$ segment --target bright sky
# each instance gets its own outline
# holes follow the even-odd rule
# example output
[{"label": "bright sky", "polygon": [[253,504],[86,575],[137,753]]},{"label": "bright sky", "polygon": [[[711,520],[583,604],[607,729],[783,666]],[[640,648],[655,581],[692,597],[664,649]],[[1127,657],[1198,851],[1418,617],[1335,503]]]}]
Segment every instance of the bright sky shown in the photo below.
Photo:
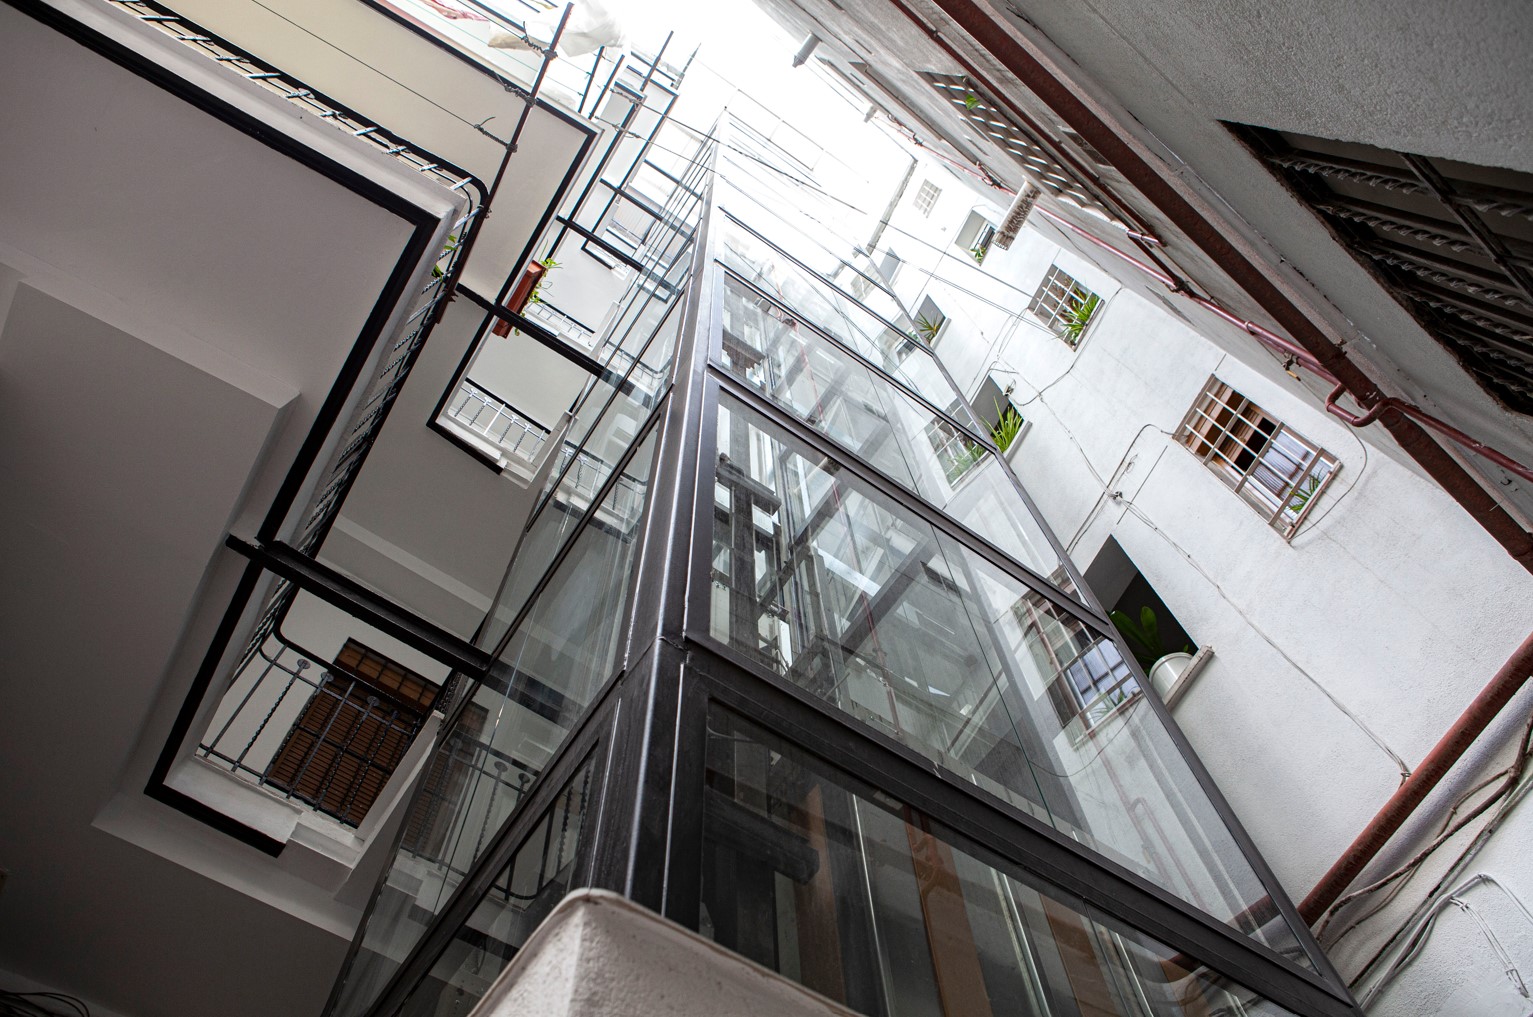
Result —
[{"label": "bright sky", "polygon": [[[791,67],[792,57],[804,40],[790,37],[750,0],[604,0],[609,10],[621,17],[643,50],[658,46],[668,28],[677,31],[666,56],[680,64],[695,45],[702,46],[687,75],[674,114],[685,124],[706,129],[725,105],[770,137],[779,120],[828,151],[835,161],[853,168],[866,184],[843,192],[844,178],[835,189],[844,197],[851,193],[877,207],[863,209],[877,216],[908,165],[908,157],[882,130],[862,120],[867,107],[854,104],[812,69],[813,60],[799,68]],[[845,176],[824,163],[816,168],[825,177]]]}]

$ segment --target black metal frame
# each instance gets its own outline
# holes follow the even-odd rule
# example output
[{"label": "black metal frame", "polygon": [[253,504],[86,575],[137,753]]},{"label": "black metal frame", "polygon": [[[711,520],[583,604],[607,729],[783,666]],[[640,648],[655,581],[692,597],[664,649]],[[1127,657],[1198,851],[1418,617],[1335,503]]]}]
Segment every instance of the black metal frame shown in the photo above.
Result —
[{"label": "black metal frame", "polygon": [[[843,712],[714,638],[708,631],[715,449],[718,402],[726,394],[913,513],[1079,622],[1094,636],[1113,639],[1143,689],[1151,687],[1086,587],[1078,601],[731,375],[722,363],[723,266],[717,205],[711,188],[692,251],[693,267],[676,347],[672,377],[636,438],[562,544],[495,650],[507,645],[643,441],[656,439],[647,506],[639,522],[616,672],[529,795],[370,1008],[367,1017],[390,1017],[436,960],[562,783],[601,741],[605,768],[597,820],[587,834],[580,866],[585,883],[616,890],[690,928],[698,927],[703,843],[706,717],[715,705],[748,717],[835,772],[897,800],[944,826],[963,848],[1010,870],[1021,870],[1050,893],[1112,923],[1151,935],[1194,968],[1200,964],[1297,1013],[1341,1017],[1358,1013],[1343,981],[1327,963],[1157,697],[1144,696],[1293,933],[1313,971],[1207,914],[1136,873]],[[1006,473],[1024,501],[1025,491],[1007,466]],[[863,362],[894,387],[888,373]]]}]

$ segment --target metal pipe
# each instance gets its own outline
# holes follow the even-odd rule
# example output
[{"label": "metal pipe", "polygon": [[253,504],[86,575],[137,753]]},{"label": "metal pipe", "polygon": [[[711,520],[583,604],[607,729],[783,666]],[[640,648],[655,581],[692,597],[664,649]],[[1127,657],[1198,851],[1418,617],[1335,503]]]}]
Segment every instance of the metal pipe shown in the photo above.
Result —
[{"label": "metal pipe", "polygon": [[1393,836],[1461,756],[1533,674],[1533,633],[1528,636],[1411,774],[1298,906],[1298,912],[1307,924],[1313,924],[1332,905]]},{"label": "metal pipe", "polygon": [[1445,436],[1455,443],[1478,454],[1517,476],[1533,481],[1533,468],[1478,440],[1413,403],[1381,394],[1363,414],[1354,414],[1339,406],[1335,400],[1348,391],[1347,386],[1305,349],[1266,328],[1232,314],[1213,300],[1178,288],[1173,277],[1102,240],[1081,227],[1045,209],[1039,208],[1038,213],[1161,282],[1217,316],[1239,327],[1266,345],[1292,358],[1300,366],[1336,386],[1324,403],[1326,411],[1354,427],[1363,427],[1380,420],[1387,411],[1394,410]]},{"label": "metal pipe", "polygon": [[[1367,410],[1386,397],[1377,385],[1339,346],[1202,212],[1112,124],[1080,95],[1078,86],[1059,75],[974,0],[935,0],[937,7],[1068,126],[1104,157],[1126,180],[1292,336],[1294,340]],[[1381,412],[1380,421],[1403,450],[1525,568],[1533,572],[1533,535],[1501,505],[1484,484],[1428,433],[1419,414],[1394,405]],[[947,45],[941,34],[904,0],[891,0],[897,8],[940,46]],[[971,68],[968,73],[982,81],[989,77]],[[1451,437],[1443,426],[1430,425],[1439,433]]]}]

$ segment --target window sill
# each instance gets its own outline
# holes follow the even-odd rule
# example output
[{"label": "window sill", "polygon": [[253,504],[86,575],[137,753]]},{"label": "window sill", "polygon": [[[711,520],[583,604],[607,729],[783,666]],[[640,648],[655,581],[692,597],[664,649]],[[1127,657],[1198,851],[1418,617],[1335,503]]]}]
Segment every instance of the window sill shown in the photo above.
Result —
[{"label": "window sill", "polygon": [[391,846],[391,832],[402,818],[411,789],[435,745],[443,715],[435,711],[428,715],[405,755],[358,827],[351,828],[270,787],[260,786],[200,757],[185,760],[166,777],[166,786],[282,845],[279,864],[305,881],[340,894],[374,867],[371,863]]}]

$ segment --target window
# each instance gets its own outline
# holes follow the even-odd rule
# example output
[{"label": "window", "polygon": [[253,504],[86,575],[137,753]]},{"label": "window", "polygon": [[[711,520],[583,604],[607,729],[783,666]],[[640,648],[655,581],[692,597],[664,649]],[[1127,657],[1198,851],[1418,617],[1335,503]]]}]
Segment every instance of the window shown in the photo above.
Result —
[{"label": "window", "polygon": [[940,188],[927,179],[920,186],[914,199],[914,206],[924,216],[929,216],[941,192]]},{"label": "window", "polygon": [[987,376],[977,390],[972,403],[975,417],[989,432],[997,447],[1004,453],[1008,451],[1024,432],[1027,421],[1011,401],[1012,389],[1001,385],[994,376]]},{"label": "window", "polygon": [[351,826],[360,823],[404,755],[439,689],[435,684],[349,638],[306,704],[284,741],[270,769],[269,783]]},{"label": "window", "polygon": [[1287,539],[1291,538],[1340,466],[1336,458],[1295,432],[1217,378],[1212,376],[1182,423],[1176,437]]},{"label": "window", "polygon": [[1088,323],[1100,304],[1100,298],[1055,264],[1049,270],[1040,284],[1029,306],[1029,311],[1035,315],[1053,332],[1073,347],[1078,345]]},{"label": "window", "polygon": [[923,297],[915,315],[916,335],[930,347],[934,347],[941,335],[947,317],[932,298],[928,295]]},{"label": "window", "polygon": [[954,243],[968,252],[978,263],[982,263],[997,233],[997,227],[977,211],[971,211],[964,224],[955,237]]}]

